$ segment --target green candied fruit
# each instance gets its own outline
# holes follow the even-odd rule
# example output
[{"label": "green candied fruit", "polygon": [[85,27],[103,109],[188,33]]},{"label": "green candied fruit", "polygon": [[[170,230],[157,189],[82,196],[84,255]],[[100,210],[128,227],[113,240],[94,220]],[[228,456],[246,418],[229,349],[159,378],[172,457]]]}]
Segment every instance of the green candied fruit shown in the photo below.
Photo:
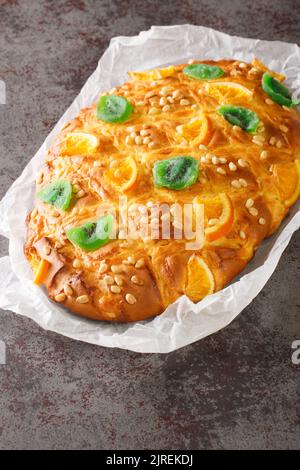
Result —
[{"label": "green candied fruit", "polygon": [[296,106],[300,104],[300,99],[292,100],[288,89],[284,86],[275,78],[268,73],[264,73],[262,77],[262,88],[269,96],[273,101],[281,105],[288,107]]},{"label": "green candied fruit", "polygon": [[195,158],[188,156],[178,156],[165,160],[157,161],[153,168],[153,172],[154,182],[157,187],[165,187],[170,189],[179,190],[185,189],[193,184],[197,181],[199,171],[198,162]]},{"label": "green candied fruit", "polygon": [[224,70],[218,66],[211,65],[205,64],[192,64],[187,66],[183,69],[183,73],[187,76],[198,80],[206,80],[215,79],[220,77],[224,75]]},{"label": "green candied fruit", "polygon": [[238,126],[245,131],[249,133],[255,133],[257,129],[260,122],[258,115],[250,109],[242,107],[229,105],[224,105],[218,108],[219,114],[223,116],[227,121],[233,125],[237,125]]},{"label": "green candied fruit", "polygon": [[69,207],[71,202],[72,194],[72,187],[71,183],[67,180],[57,180],[48,184],[41,189],[37,194],[37,198],[48,204],[52,205],[59,209],[66,211]]},{"label": "green candied fruit", "polygon": [[127,120],[131,115],[133,111],[133,107],[131,103],[125,98],[120,96],[112,95],[102,95],[97,104],[97,118],[106,122],[113,123],[121,123]]},{"label": "green candied fruit", "polygon": [[78,246],[85,251],[94,251],[98,249],[109,242],[113,227],[114,223],[114,217],[110,214],[103,216],[96,221],[92,222],[88,222],[81,226],[71,228],[66,231],[67,238],[75,245]]}]

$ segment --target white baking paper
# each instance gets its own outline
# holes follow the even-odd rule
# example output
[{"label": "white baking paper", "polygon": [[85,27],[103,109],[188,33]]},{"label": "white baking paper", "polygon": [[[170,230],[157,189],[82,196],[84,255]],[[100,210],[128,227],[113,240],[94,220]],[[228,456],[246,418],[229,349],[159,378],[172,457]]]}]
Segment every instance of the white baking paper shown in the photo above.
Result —
[{"label": "white baking paper", "polygon": [[101,91],[109,90],[127,79],[127,71],[148,69],[175,63],[182,63],[192,59],[213,59],[232,58],[250,62],[255,55],[272,69],[286,74],[289,87],[297,94],[300,88],[300,50],[297,45],[280,42],[263,41],[232,36],[201,26],[182,25],[166,27],[154,27],[133,37],[122,36],[112,39],[109,47],[101,58],[95,71],[90,77],[73,103],[56,125],[34,157],[8,191],[0,204],[0,233],[9,239],[9,255],[0,259],[0,307],[31,318],[44,328],[78,340],[109,347],[116,347],[141,352],[166,353],[192,343],[225,327],[256,297],[272,274],[293,233],[300,225],[300,204],[293,207],[290,214],[276,234],[261,245],[254,259],[238,279],[221,291],[207,297],[196,305],[184,296],[168,307],[164,313],[154,319],[125,325],[118,325],[87,320],[71,314],[62,307],[50,301],[45,292],[32,284],[32,272],[23,254],[23,246],[26,234],[25,217],[32,207],[36,176],[43,162],[46,150],[64,123],[76,115],[81,108],[93,102]]}]

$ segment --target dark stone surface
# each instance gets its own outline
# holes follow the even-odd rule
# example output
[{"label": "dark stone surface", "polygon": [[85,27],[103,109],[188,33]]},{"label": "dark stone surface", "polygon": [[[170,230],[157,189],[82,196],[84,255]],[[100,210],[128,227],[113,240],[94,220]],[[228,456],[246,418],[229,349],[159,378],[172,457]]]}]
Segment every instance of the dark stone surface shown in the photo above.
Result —
[{"label": "dark stone surface", "polygon": [[[120,350],[111,350],[78,342],[44,331],[28,319],[1,311],[0,337],[7,345],[7,365],[0,366],[0,448],[17,449],[105,448],[130,449],[135,448],[172,449],[209,448],[262,449],[294,449],[300,447],[299,367],[291,363],[291,342],[300,338],[299,315],[299,257],[300,237],[298,232],[293,238],[271,279],[260,294],[229,327],[214,335],[186,348],[167,355],[142,355]],[[7,105],[1,106],[0,189],[1,197],[19,174],[96,66],[111,37],[118,35],[133,35],[154,25],[190,23],[209,26],[233,34],[300,43],[300,19],[299,2],[294,0],[217,1],[213,0],[131,1],[51,0],[0,0],[1,43],[0,52],[0,76],[7,85]],[[7,242],[1,238],[2,255],[7,252]]]}]

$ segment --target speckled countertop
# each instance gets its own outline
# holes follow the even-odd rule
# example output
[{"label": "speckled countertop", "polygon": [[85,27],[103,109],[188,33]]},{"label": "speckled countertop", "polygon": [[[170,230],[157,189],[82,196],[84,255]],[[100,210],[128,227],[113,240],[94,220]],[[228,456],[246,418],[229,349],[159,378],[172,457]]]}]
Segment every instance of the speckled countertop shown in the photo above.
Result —
[{"label": "speckled countertop", "polygon": [[[167,355],[142,355],[120,350],[112,350],[81,343],[44,331],[30,320],[1,310],[0,339],[6,343],[8,364],[0,366],[0,449],[7,449],[114,449],[181,449],[205,448],[234,449],[264,448],[291,449],[300,448],[299,367],[291,362],[291,342],[300,338],[299,313],[299,260],[300,236],[299,231],[293,238],[271,279],[259,295],[230,326],[216,334],[188,347]],[[228,0],[117,1],[105,0],[0,0],[0,78],[7,83],[7,105],[1,105],[0,198],[36,151],[57,120],[69,105],[93,70],[112,37],[118,35],[133,35],[154,25],[190,23],[209,26],[232,34],[300,43],[300,9],[295,0],[254,0],[250,1]],[[1,239],[1,254],[7,254],[7,240]]]}]

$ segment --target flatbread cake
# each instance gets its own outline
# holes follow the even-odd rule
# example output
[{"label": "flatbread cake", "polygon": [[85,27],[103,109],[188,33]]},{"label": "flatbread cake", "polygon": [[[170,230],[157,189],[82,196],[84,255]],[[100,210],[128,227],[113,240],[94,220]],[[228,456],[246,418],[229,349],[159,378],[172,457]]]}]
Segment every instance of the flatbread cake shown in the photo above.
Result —
[{"label": "flatbread cake", "polygon": [[[161,314],[168,306],[185,293],[194,303],[226,286],[248,264],[262,240],[274,233],[300,194],[300,118],[296,107],[298,103],[282,83],[285,76],[269,70],[256,58],[251,64],[233,60],[209,61],[195,61],[154,70],[129,73],[129,81],[99,96],[97,102],[84,109],[61,130],[45,157],[45,163],[37,178],[35,206],[27,218],[28,233],[24,251],[33,271],[34,283],[45,286],[50,299],[61,304],[74,313],[96,320],[127,322],[142,320]],[[189,244],[185,236],[175,236],[182,230],[184,205],[202,208],[202,243]],[[127,217],[137,228],[135,237],[129,237],[120,215],[120,201],[127,200]],[[170,232],[168,239],[163,236],[162,223],[169,222]],[[138,229],[146,221],[150,227],[147,233],[139,233]],[[195,227],[197,212],[191,216],[191,224]],[[156,237],[149,235],[150,228],[156,229]],[[163,204],[164,210],[156,211]]]}]

